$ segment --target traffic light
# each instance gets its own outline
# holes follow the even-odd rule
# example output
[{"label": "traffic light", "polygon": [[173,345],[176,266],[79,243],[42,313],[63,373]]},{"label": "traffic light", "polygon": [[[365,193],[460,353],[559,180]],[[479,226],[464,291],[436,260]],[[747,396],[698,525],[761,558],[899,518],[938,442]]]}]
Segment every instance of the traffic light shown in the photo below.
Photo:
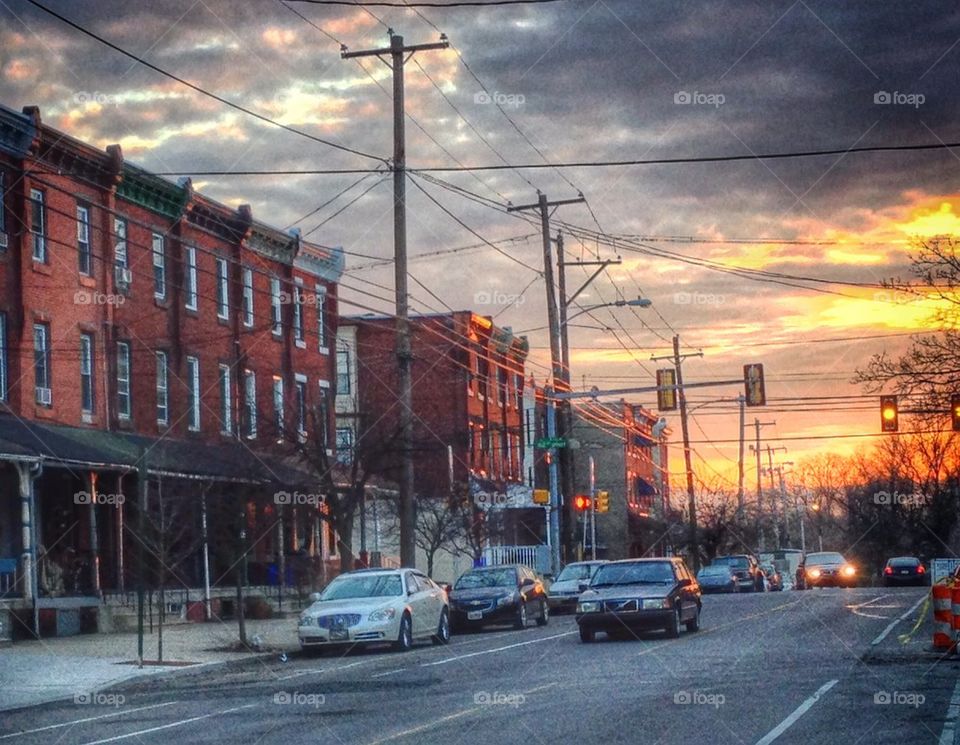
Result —
[{"label": "traffic light", "polygon": [[763,365],[758,363],[744,365],[745,402],[746,406],[765,406],[766,404]]},{"label": "traffic light", "polygon": [[596,499],[596,513],[605,513],[609,511],[609,493],[606,491],[598,491]]},{"label": "traffic light", "polygon": [[574,497],[573,503],[575,510],[580,512],[590,510],[592,501],[590,497],[586,495],[579,494]]},{"label": "traffic light", "polygon": [[881,416],[881,428],[883,432],[894,432],[898,431],[898,403],[897,396],[894,395],[880,396]]},{"label": "traffic light", "polygon": [[955,431],[960,431],[960,395],[953,395],[951,398],[951,407],[952,429]]},{"label": "traffic light", "polygon": [[550,492],[546,489],[533,489],[533,500],[534,504],[542,505],[546,505],[550,503]]},{"label": "traffic light", "polygon": [[670,411],[677,409],[676,382],[676,371],[672,368],[666,368],[656,370],[658,411]]}]

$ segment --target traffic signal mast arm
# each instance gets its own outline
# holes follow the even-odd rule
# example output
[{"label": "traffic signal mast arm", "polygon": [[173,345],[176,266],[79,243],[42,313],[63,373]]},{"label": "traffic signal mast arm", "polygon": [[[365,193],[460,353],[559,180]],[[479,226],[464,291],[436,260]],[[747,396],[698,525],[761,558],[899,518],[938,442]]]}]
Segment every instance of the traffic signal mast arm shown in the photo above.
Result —
[{"label": "traffic signal mast arm", "polygon": [[[596,389],[586,392],[555,392],[547,396],[558,400],[592,398],[603,396],[619,396],[628,394],[657,392],[658,391],[672,390],[675,386],[646,386],[644,387],[603,390]],[[692,383],[684,383],[684,389],[693,388],[712,387],[728,385],[743,385],[743,378],[729,380],[711,381]]]}]

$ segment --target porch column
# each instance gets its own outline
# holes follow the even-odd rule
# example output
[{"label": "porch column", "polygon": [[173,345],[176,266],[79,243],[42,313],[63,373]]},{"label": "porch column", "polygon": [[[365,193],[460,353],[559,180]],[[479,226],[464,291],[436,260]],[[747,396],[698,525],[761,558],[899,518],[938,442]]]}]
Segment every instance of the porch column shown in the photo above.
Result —
[{"label": "porch column", "polygon": [[34,463],[18,462],[14,464],[17,470],[19,491],[21,500],[21,518],[22,540],[21,567],[24,600],[32,601],[33,609],[33,633],[39,639],[38,570],[37,549],[37,513],[35,487],[35,481],[42,473],[42,463],[38,461]]},{"label": "porch column", "polygon": [[98,481],[98,474],[92,471],[87,473],[86,478],[87,492],[90,498],[89,505],[89,538],[91,558],[90,565],[90,578],[92,591],[94,595],[101,597],[99,540],[97,525]]}]

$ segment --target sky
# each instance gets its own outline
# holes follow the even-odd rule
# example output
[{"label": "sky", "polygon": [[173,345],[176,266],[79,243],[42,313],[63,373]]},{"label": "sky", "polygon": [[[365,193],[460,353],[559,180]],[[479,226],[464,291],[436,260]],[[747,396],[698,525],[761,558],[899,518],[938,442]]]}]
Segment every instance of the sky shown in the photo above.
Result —
[{"label": "sky", "polygon": [[[956,83],[960,61],[960,9],[954,2],[657,2],[573,0],[483,8],[366,8],[273,0],[45,1],[46,7],[158,67],[288,127],[371,156],[351,154],[251,117],[143,66],[24,1],[0,0],[0,102],[13,108],[38,104],[44,122],[101,147],[119,142],[127,159],[155,171],[192,176],[195,188],[229,205],[252,204],[255,217],[280,227],[297,226],[309,240],[347,250],[347,270],[341,288],[344,312],[391,311],[393,266],[375,260],[393,256],[391,180],[381,174],[195,175],[208,171],[378,169],[392,154],[391,70],[377,59],[341,60],[340,44],[357,51],[389,46],[388,27],[414,45],[449,37],[451,49],[419,52],[405,65],[407,157],[410,168],[685,158],[960,141]],[[670,353],[674,333],[689,357],[682,366],[687,383],[737,379],[746,363],[764,364],[769,407],[747,410],[748,443],[760,418],[764,444],[779,447],[774,462],[799,462],[816,452],[844,453],[867,443],[879,429],[879,401],[866,395],[850,378],[877,352],[903,353],[914,333],[930,332],[934,300],[881,288],[884,279],[908,277],[917,239],[960,231],[960,151],[947,149],[728,162],[433,173],[444,184],[411,175],[408,191],[408,240],[413,310],[471,309],[530,337],[530,373],[543,382],[549,363],[543,259],[538,220],[497,207],[535,203],[538,188],[552,199],[587,199],[556,209],[552,228],[564,230],[567,261],[618,259],[571,305],[569,330],[574,387],[625,388],[653,385],[655,356]],[[737,385],[691,389],[691,432],[698,481],[736,485],[738,443]],[[652,300],[650,308],[597,306],[640,296]],[[578,287],[592,269],[567,267],[567,287]],[[671,457],[672,480],[682,483],[680,448]],[[628,398],[653,407],[650,393]],[[756,478],[748,450],[747,484]],[[667,415],[676,441],[680,422]]]}]

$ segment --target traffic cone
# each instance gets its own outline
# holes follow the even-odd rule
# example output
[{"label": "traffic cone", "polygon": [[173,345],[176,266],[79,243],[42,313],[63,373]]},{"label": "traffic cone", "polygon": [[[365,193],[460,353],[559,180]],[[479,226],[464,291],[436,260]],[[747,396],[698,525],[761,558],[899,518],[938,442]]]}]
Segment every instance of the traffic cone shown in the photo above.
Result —
[{"label": "traffic cone", "polygon": [[950,650],[955,644],[955,620],[960,613],[960,588],[954,588],[953,581],[934,584],[932,589],[934,624],[933,647],[938,650]]}]

